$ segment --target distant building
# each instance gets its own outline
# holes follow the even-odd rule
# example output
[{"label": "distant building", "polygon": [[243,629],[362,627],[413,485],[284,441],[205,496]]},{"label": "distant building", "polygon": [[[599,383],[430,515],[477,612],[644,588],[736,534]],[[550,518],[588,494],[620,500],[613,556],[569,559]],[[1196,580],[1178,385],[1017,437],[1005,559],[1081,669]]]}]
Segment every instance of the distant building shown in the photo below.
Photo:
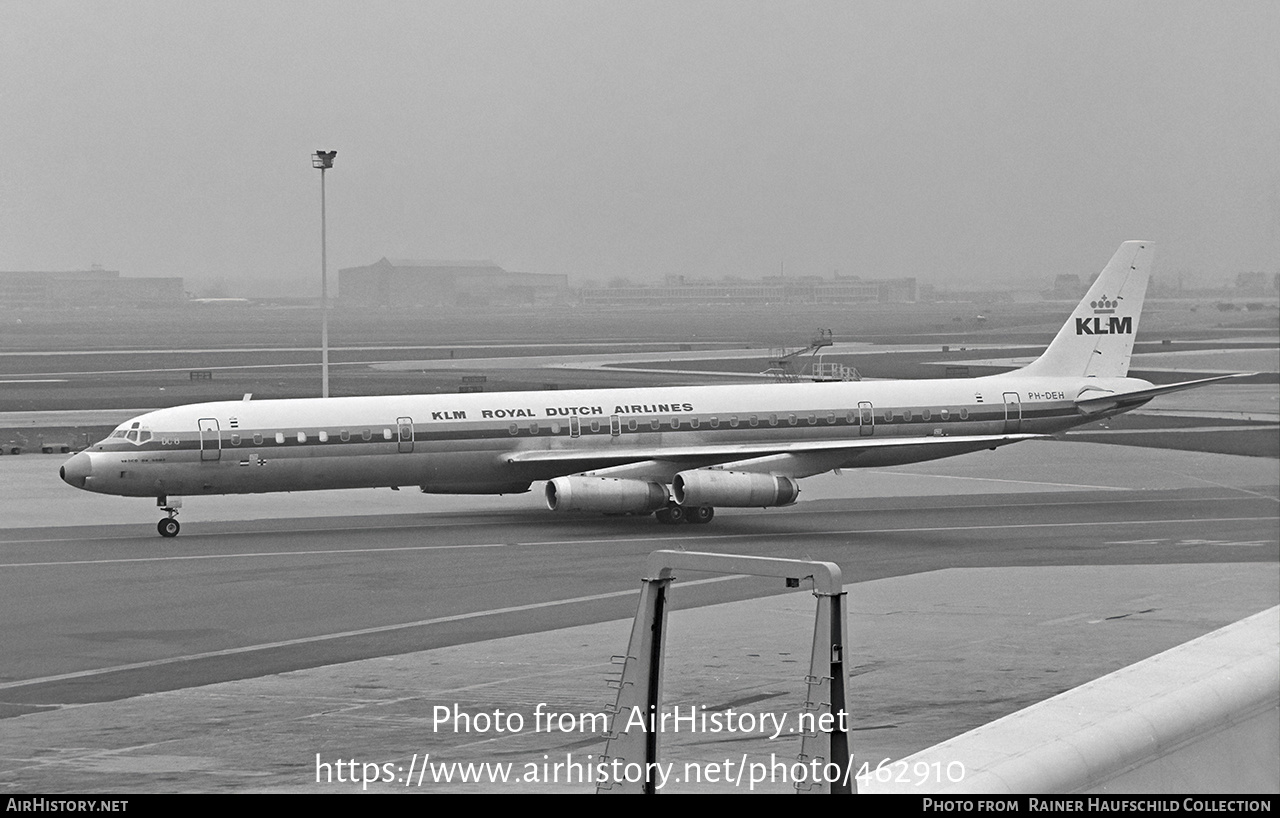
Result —
[{"label": "distant building", "polygon": [[395,260],[384,258],[368,266],[340,269],[338,305],[401,307],[465,306],[495,304],[511,305],[545,303],[568,300],[567,275],[509,272],[489,261],[439,261]]},{"label": "distant building", "polygon": [[891,303],[913,302],[917,301],[917,287],[915,278],[866,281],[855,278],[824,279],[814,276],[800,278],[770,277],[753,280],[732,279],[717,281],[687,279],[683,276],[667,276],[664,285],[648,287],[631,286],[583,288],[579,293],[582,304],[617,305],[658,305],[675,303],[728,304],[800,303],[804,304]]},{"label": "distant building", "polygon": [[74,307],[116,307],[168,305],[185,302],[184,283],[182,277],[146,278],[124,278],[119,272],[96,268],[79,271],[17,272],[0,272],[0,309],[44,309]]},{"label": "distant building", "polygon": [[1060,274],[1055,277],[1053,287],[1053,295],[1056,297],[1078,299],[1084,294],[1085,288],[1077,274]]},{"label": "distant building", "polygon": [[1280,286],[1280,273],[1250,272],[1237,273],[1235,288],[1241,295],[1262,295],[1270,293],[1274,294]]}]

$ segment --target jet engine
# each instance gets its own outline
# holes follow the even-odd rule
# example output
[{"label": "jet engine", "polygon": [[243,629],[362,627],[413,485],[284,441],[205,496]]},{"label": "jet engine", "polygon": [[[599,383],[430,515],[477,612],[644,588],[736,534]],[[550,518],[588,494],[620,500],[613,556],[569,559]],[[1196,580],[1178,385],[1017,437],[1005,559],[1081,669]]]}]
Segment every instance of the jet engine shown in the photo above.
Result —
[{"label": "jet engine", "polygon": [[700,469],[678,473],[674,478],[672,486],[676,501],[683,506],[759,507],[790,505],[795,502],[800,489],[793,478],[776,474],[746,473],[712,469]]},{"label": "jet engine", "polygon": [[548,508],[554,511],[592,511],[606,513],[647,513],[666,507],[668,503],[668,493],[666,487],[658,483],[640,480],[577,476],[557,477],[547,482],[545,492]]}]

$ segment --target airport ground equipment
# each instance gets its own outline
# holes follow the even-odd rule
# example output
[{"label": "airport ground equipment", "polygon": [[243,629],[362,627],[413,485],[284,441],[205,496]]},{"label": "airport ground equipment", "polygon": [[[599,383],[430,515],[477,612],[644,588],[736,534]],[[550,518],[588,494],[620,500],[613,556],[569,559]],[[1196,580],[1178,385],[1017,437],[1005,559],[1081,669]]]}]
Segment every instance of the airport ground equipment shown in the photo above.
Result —
[{"label": "airport ground equipment", "polygon": [[[798,763],[823,770],[826,779],[835,783],[808,783],[796,785],[798,793],[856,793],[848,736],[847,675],[845,668],[847,615],[840,567],[834,563],[699,552],[661,550],[652,552],[646,562],[639,603],[626,655],[613,657],[614,663],[623,666],[621,678],[615,682],[618,693],[602,761],[614,767],[630,764],[650,772],[659,761],[660,730],[624,729],[633,713],[660,715],[667,615],[670,605],[670,589],[676,570],[786,578],[788,587],[799,587],[801,580],[811,580],[817,603],[809,674],[803,679],[808,689],[804,711],[806,723],[830,727],[803,732]],[[657,794],[657,783],[650,773],[636,781],[620,780],[600,784],[597,793]]]},{"label": "airport ground equipment", "polygon": [[784,348],[770,349],[769,368],[765,373],[772,375],[775,380],[781,382],[795,382],[799,380],[799,376],[795,370],[795,364],[799,357],[806,354],[814,355],[818,350],[833,345],[832,329],[819,328],[812,337],[808,346],[804,348],[788,351]]}]

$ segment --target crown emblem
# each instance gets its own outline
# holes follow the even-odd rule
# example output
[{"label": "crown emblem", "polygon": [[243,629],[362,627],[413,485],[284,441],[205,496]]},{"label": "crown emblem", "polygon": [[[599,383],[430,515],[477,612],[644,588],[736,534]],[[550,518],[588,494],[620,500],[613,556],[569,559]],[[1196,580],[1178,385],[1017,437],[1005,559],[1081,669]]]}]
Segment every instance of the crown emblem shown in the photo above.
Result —
[{"label": "crown emblem", "polygon": [[1093,308],[1094,314],[1114,314],[1115,309],[1118,305],[1118,300],[1110,300],[1103,294],[1100,299],[1096,300],[1090,302],[1090,306]]}]

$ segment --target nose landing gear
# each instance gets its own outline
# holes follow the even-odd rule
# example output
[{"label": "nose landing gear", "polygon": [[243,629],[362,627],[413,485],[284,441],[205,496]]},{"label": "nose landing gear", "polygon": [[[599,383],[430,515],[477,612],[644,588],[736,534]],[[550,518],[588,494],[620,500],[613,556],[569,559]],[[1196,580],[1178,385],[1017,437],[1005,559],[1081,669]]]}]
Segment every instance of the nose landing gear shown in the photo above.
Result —
[{"label": "nose landing gear", "polygon": [[157,506],[167,514],[166,518],[160,520],[157,525],[157,531],[162,537],[169,538],[176,537],[180,530],[180,523],[175,519],[182,504],[180,496],[170,499],[161,495],[157,500]]}]

